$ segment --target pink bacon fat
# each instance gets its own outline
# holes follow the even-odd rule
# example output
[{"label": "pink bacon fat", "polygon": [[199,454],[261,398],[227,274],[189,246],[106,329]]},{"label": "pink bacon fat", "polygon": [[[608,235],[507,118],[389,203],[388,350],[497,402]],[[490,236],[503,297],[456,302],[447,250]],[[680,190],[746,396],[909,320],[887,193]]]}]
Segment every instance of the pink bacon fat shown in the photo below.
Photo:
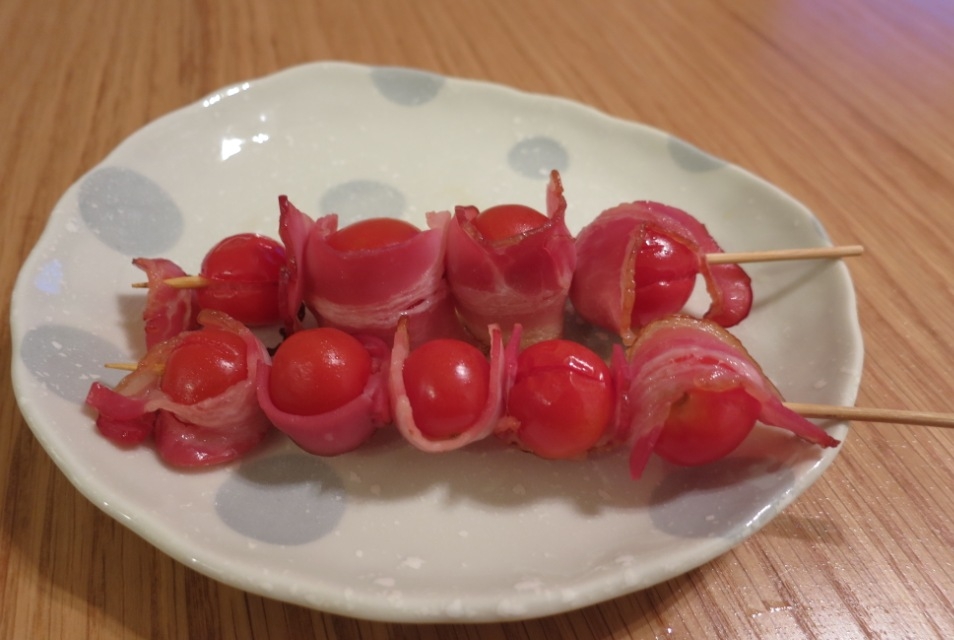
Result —
[{"label": "pink bacon fat", "polygon": [[300,448],[315,455],[326,456],[338,455],[355,449],[369,439],[377,429],[386,426],[391,422],[387,391],[387,378],[390,349],[383,341],[372,336],[355,335],[371,356],[372,370],[363,392],[357,397],[336,409],[316,415],[298,415],[286,412],[276,407],[269,394],[270,365],[261,366],[258,375],[258,402],[275,427],[290,437]]},{"label": "pink bacon fat", "polygon": [[522,325],[524,345],[561,336],[565,306],[576,263],[575,242],[565,223],[566,204],[559,172],[553,170],[547,190],[547,222],[542,226],[502,240],[493,241],[485,237],[473,222],[481,213],[475,206],[458,206],[448,228],[447,277],[460,317],[470,332],[486,344],[489,340],[487,327],[493,323],[501,326],[506,340],[514,324]]},{"label": "pink bacon fat", "polygon": [[[304,275],[305,249],[308,238],[315,224],[313,220],[294,206],[284,194],[279,199],[279,236],[286,248],[286,262],[280,274],[279,283],[279,309],[286,334],[290,335],[302,328],[302,321],[299,315],[303,308],[305,293]],[[325,230],[320,232],[326,235],[332,231]]]},{"label": "pink bacon fat", "polygon": [[400,317],[407,316],[413,344],[437,337],[463,337],[464,333],[457,319],[444,273],[448,212],[433,212],[426,215],[429,228],[409,239],[382,247],[341,251],[331,246],[326,239],[338,230],[338,215],[330,214],[313,221],[282,196],[281,205],[280,233],[289,257],[283,299],[292,329],[301,327],[291,314],[297,313],[301,301],[318,319],[320,324],[341,329],[349,333],[375,336],[390,343]]},{"label": "pink bacon fat", "polygon": [[[696,253],[697,268],[704,278],[711,302],[705,318],[726,327],[735,326],[748,315],[752,304],[751,280],[737,264],[707,265],[706,254],[721,253],[722,249],[698,220],[682,210],[655,202],[640,201],[621,205],[604,211],[577,235],[577,266],[570,292],[572,302],[579,315],[589,322],[616,333],[627,345],[632,343],[640,327],[633,325],[632,316],[634,305],[639,305],[634,283],[636,258],[649,232],[664,236]],[[658,319],[669,312],[665,312],[652,319]]]},{"label": "pink bacon fat", "polygon": [[485,438],[494,433],[504,409],[504,391],[515,364],[520,338],[520,326],[514,327],[510,341],[505,345],[500,327],[492,326],[487,330],[490,337],[488,394],[486,403],[481,414],[470,427],[452,437],[438,440],[429,438],[417,427],[404,381],[404,364],[411,352],[412,347],[406,324],[401,321],[395,334],[391,358],[388,384],[390,397],[392,418],[397,429],[411,445],[424,452],[439,453],[455,450]]},{"label": "pink bacon fat", "polygon": [[155,345],[140,362],[136,370],[128,375],[113,389],[97,382],[92,385],[85,402],[99,412],[96,423],[102,435],[123,447],[141,443],[151,435],[162,460],[170,465],[180,467],[197,467],[223,463],[237,458],[251,450],[261,442],[270,427],[269,421],[259,407],[256,396],[256,376],[258,368],[268,360],[268,354],[261,342],[242,324],[217,311],[206,310],[199,312],[198,321],[203,327],[224,330],[240,336],[246,346],[247,378],[228,387],[224,392],[190,405],[173,402],[160,388],[163,369],[170,355],[190,332],[183,332]]},{"label": "pink bacon fat", "polygon": [[625,377],[626,401],[621,417],[624,430],[615,434],[618,440],[631,442],[630,468],[633,478],[639,478],[648,461],[673,405],[690,389],[722,390],[739,386],[750,396],[761,404],[758,420],[762,423],[784,429],[809,442],[824,447],[835,447],[841,443],[818,426],[785,407],[780,393],[737,339],[722,327],[714,322],[678,315],[647,324],[629,352],[629,361],[623,373]]},{"label": "pink bacon fat", "polygon": [[134,265],[144,271],[147,277],[148,291],[143,315],[145,339],[147,349],[184,331],[198,329],[197,317],[199,308],[195,289],[186,288],[178,289],[166,284],[165,279],[186,276],[185,272],[172,261],[162,258],[137,258],[132,261]]}]

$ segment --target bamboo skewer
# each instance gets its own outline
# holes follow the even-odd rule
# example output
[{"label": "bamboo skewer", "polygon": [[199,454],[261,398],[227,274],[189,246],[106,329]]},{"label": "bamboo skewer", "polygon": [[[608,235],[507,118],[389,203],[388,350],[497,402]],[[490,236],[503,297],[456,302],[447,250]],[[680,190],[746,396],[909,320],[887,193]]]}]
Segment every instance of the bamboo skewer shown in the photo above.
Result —
[{"label": "bamboo skewer", "polygon": [[[210,281],[206,278],[200,275],[188,275],[165,279],[163,283],[176,289],[203,288],[209,285]],[[134,288],[148,288],[149,282],[137,282],[130,285]]]},{"label": "bamboo skewer", "polygon": [[[865,249],[860,245],[845,245],[842,246],[806,248],[706,254],[706,260],[709,265],[758,262],[817,259],[833,259],[861,255]],[[211,284],[208,279],[200,275],[188,275],[165,279],[163,283],[176,289],[202,288]],[[148,288],[148,282],[137,282],[130,285],[134,288]]]},{"label": "bamboo skewer", "polygon": [[[785,402],[786,407],[804,417],[882,423],[888,423],[949,428],[954,428],[954,413],[947,413],[841,406],[821,404]],[[138,368],[138,363],[125,362],[105,363],[104,367],[117,370],[134,371]]]},{"label": "bamboo skewer", "polygon": [[846,407],[830,405],[786,402],[785,406],[806,418],[825,418],[829,419],[889,423],[954,428],[954,414],[905,410],[877,409],[858,407]]},{"label": "bamboo skewer", "polygon": [[792,260],[840,258],[861,255],[865,249],[860,245],[846,245],[842,246],[772,250],[745,252],[707,254],[706,259],[707,263],[711,265],[734,263],[761,262]]}]

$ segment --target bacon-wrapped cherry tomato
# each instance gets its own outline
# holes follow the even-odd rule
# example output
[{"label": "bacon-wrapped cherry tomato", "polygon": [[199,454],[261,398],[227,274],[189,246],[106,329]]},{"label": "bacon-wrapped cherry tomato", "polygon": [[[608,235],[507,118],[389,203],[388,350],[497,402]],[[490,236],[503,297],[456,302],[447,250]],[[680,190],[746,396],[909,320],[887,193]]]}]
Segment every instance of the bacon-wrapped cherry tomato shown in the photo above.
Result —
[{"label": "bacon-wrapped cherry tomato", "polygon": [[479,214],[474,220],[474,225],[486,239],[493,242],[514,237],[543,226],[550,220],[545,215],[530,207],[516,204],[492,206]]},{"label": "bacon-wrapped cherry tomato", "polygon": [[282,342],[273,358],[269,380],[269,394],[274,405],[284,412],[303,416],[321,414],[337,409],[359,396],[364,390],[372,370],[371,356],[364,346],[354,337],[338,329],[322,327],[297,332]]},{"label": "bacon-wrapped cherry tomato", "polygon": [[722,458],[735,449],[751,432],[760,413],[761,403],[740,387],[723,390],[693,389],[686,392],[681,399],[672,405],[669,415],[655,444],[654,453],[676,465],[691,466],[706,464]]},{"label": "bacon-wrapped cherry tomato", "polygon": [[229,387],[247,378],[247,346],[242,337],[234,333],[219,329],[207,328],[200,331],[191,332],[171,351],[163,369],[160,385],[161,390],[177,403],[191,405],[222,393]]},{"label": "bacon-wrapped cherry tomato", "polygon": [[399,219],[382,217],[358,221],[340,229],[329,235],[326,240],[331,247],[340,251],[350,251],[379,248],[405,241],[420,233],[420,229],[411,223]]},{"label": "bacon-wrapped cherry tomato", "polygon": [[485,409],[489,391],[489,365],[485,356],[474,346],[462,341],[450,339],[439,339],[428,342],[413,350],[404,362],[403,375],[407,394],[417,428],[427,437],[433,439],[443,439],[458,435],[474,424]]},{"label": "bacon-wrapped cherry tomato", "polygon": [[694,288],[699,271],[698,258],[692,250],[670,236],[647,230],[635,258],[634,269],[634,281],[635,289],[634,302],[631,316],[633,325],[637,327],[643,326],[654,320],[680,311],[688,300]]},{"label": "bacon-wrapped cherry tomato", "polygon": [[507,400],[507,414],[518,422],[515,434],[517,440],[525,448],[541,457],[559,459],[579,457],[596,444],[609,426],[614,414],[615,394],[610,369],[598,355],[581,344],[566,340],[557,339],[537,343],[527,348],[518,355],[516,375]]},{"label": "bacon-wrapped cherry tomato", "polygon": [[205,255],[199,274],[208,282],[196,292],[200,308],[219,310],[249,326],[261,326],[278,322],[280,318],[278,292],[278,283],[281,270],[286,261],[284,246],[271,238],[251,233],[244,233],[227,237],[218,243]]}]

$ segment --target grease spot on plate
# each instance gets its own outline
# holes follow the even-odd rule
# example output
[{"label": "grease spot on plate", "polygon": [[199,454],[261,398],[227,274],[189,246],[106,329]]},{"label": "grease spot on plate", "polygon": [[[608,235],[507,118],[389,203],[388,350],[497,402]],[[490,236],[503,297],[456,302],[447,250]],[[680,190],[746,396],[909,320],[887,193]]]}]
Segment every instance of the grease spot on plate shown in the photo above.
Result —
[{"label": "grease spot on plate", "polygon": [[81,217],[96,237],[115,250],[130,256],[145,256],[156,255],[172,247],[179,239],[183,231],[183,218],[178,206],[164,189],[149,178],[131,169],[116,167],[103,167],[92,172],[80,183],[78,199]]},{"label": "grease spot on plate", "polygon": [[319,539],[334,530],[346,509],[346,494],[341,480],[331,467],[316,457],[296,454],[286,454],[248,461],[218,489],[215,507],[220,518],[235,531],[263,542],[284,545],[300,545]]}]

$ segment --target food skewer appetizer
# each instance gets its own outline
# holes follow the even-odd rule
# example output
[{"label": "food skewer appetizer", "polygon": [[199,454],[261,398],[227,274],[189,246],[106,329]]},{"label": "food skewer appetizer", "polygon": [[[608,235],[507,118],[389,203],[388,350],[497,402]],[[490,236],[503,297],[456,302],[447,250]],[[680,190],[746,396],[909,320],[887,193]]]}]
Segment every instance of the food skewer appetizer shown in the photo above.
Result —
[{"label": "food skewer appetizer", "polygon": [[[157,310],[162,301],[182,306],[189,300],[189,305],[197,308],[218,310],[249,326],[263,326],[277,323],[281,318],[279,306],[279,281],[281,271],[286,261],[284,246],[280,242],[259,234],[241,233],[224,238],[211,248],[204,257],[198,275],[189,276],[171,261],[163,260],[163,271],[155,273],[154,261],[139,258],[133,263],[147,271],[148,282],[132,284],[137,288],[148,288],[155,298],[153,303],[147,302],[147,306]],[[188,314],[182,309],[175,317],[183,318]],[[173,289],[184,291],[178,296],[174,296]],[[152,264],[152,270],[146,268]]]},{"label": "food skewer appetizer", "polygon": [[429,229],[421,230],[407,222],[391,218],[377,218],[361,221],[339,229],[337,215],[330,214],[313,221],[290,202],[286,196],[280,196],[280,233],[292,256],[287,263],[286,307],[297,312],[301,302],[311,311],[321,325],[339,328],[347,332],[375,336],[390,343],[400,316],[408,317],[408,329],[414,344],[438,337],[462,337],[464,333],[456,317],[445,275],[446,226],[451,215],[445,211],[427,214]]},{"label": "food skewer appetizer", "polygon": [[521,324],[524,346],[543,340],[558,337],[562,334],[565,307],[576,263],[575,241],[565,223],[566,204],[559,172],[552,171],[546,194],[546,215],[524,205],[500,205],[481,211],[472,206],[458,206],[448,228],[446,264],[448,281],[461,320],[470,333],[485,344],[489,342],[487,326],[498,325],[507,340],[514,325]]},{"label": "food skewer appetizer", "polygon": [[260,407],[256,395],[258,369],[270,359],[265,348],[245,325],[218,311],[205,309],[197,315],[201,329],[182,332],[153,346],[130,374],[112,390],[98,381],[92,384],[85,402],[98,411],[96,424],[101,434],[118,445],[125,447],[137,445],[152,437],[161,460],[178,467],[207,466],[231,461],[249,452],[261,442],[271,427],[271,423]]}]

